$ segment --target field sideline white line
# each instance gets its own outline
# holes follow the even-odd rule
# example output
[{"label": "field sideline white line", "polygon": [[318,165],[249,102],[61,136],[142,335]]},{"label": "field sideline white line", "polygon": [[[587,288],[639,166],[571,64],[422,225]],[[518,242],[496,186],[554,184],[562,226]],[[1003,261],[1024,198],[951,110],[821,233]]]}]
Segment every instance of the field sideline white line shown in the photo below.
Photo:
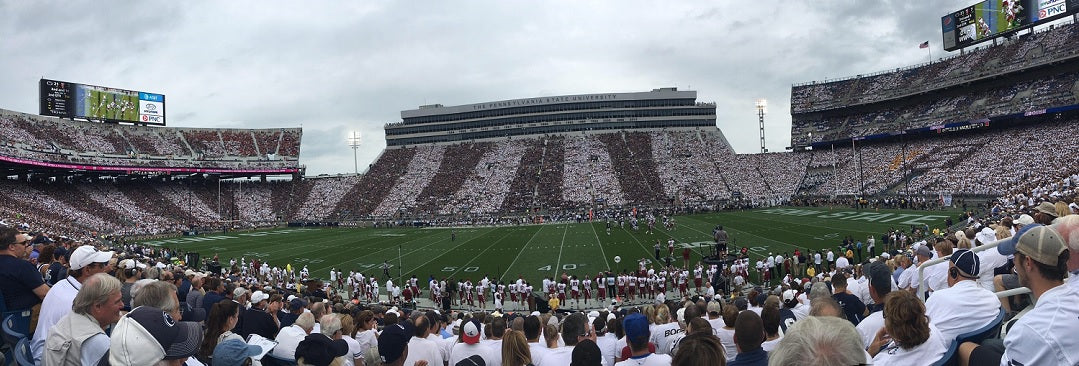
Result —
[{"label": "field sideline white line", "polygon": [[510,272],[510,270],[515,264],[525,249],[534,239],[543,228],[544,227],[540,227],[519,251],[518,255],[515,258],[507,268],[505,272],[499,277],[498,282],[502,282],[506,274]]},{"label": "field sideline white line", "polygon": [[557,260],[556,265],[552,270],[554,271],[554,275],[557,276],[558,269],[560,268],[560,263],[564,245],[565,239],[568,232],[568,228],[571,224],[566,224],[564,234],[561,242],[560,245],[559,255]]},{"label": "field sideline white line", "polygon": [[608,261],[603,248],[603,245],[599,237],[598,238],[598,233],[595,227],[591,222],[589,225],[593,228],[594,235],[596,238],[596,243],[599,247],[601,251],[601,254],[603,258],[608,272],[611,268]]}]

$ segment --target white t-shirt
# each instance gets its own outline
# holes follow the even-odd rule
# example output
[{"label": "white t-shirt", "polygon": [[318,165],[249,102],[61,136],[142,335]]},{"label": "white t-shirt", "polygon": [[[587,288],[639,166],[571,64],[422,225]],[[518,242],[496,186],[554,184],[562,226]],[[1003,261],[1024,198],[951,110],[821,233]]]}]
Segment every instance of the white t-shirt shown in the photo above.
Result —
[{"label": "white t-shirt", "polygon": [[349,353],[343,359],[343,365],[348,366],[355,366],[355,358],[363,358],[365,350],[361,348],[358,342],[354,338],[350,337],[341,337],[345,340],[349,347]]},{"label": "white t-shirt", "polygon": [[[601,337],[597,337],[596,343],[600,350],[603,357],[603,361],[610,365],[615,365],[614,359],[619,355],[620,349],[616,349],[618,341],[614,334],[608,333]],[[533,355],[533,363],[536,363]]]},{"label": "white t-shirt", "polygon": [[986,290],[972,280],[964,280],[958,282],[952,287],[934,292],[926,301],[926,314],[929,318],[930,323],[935,325],[942,333],[946,339],[954,338],[962,334],[979,329],[994,320],[999,313],[1000,302],[994,293]]},{"label": "white t-shirt", "polygon": [[[295,352],[298,345],[308,334],[298,325],[291,325],[281,329],[275,338],[278,343],[274,348],[272,352],[274,356],[276,356],[287,359],[295,359]],[[357,347],[361,346],[357,341]]]},{"label": "white t-shirt", "polygon": [[900,289],[912,288],[917,289],[918,287],[918,283],[914,276],[918,270],[916,266],[911,265],[905,269],[900,275],[898,279],[898,285]]},{"label": "white t-shirt", "polygon": [[947,279],[947,271],[949,267],[948,262],[943,262],[927,267],[924,269],[925,282],[930,290],[937,291],[948,288]]},{"label": "white t-shirt", "polygon": [[722,327],[718,328],[714,328],[720,341],[724,348],[725,354],[727,360],[733,360],[738,353],[737,347],[734,341],[734,329],[726,329]]},{"label": "white t-shirt", "polygon": [[1040,296],[1034,308],[1015,323],[1004,339],[1005,352],[1000,365],[1016,364],[1029,365],[1072,365],[1079,364],[1079,355],[1076,351],[1079,347],[1079,338],[1073,334],[1079,327],[1079,294],[1071,286],[1061,285],[1048,290]]},{"label": "white t-shirt", "polygon": [[534,343],[530,342],[528,343],[530,350],[531,356],[531,360],[533,365],[537,365],[541,364],[546,355],[550,352],[545,343],[540,342]]},{"label": "white t-shirt", "polygon": [[377,335],[376,336],[377,331],[374,329],[370,329],[370,330],[358,332],[355,337],[362,349],[366,351],[369,348],[378,346]]},{"label": "white t-shirt", "polygon": [[929,364],[937,361],[946,353],[948,346],[940,332],[934,326],[930,325],[930,337],[922,344],[909,349],[904,349],[897,346],[892,341],[872,359],[872,364],[876,366],[891,365],[906,365]]},{"label": "white t-shirt", "polygon": [[768,352],[772,352],[778,345],[782,340],[783,339],[782,335],[777,338],[773,340],[763,342],[761,346],[764,351]]},{"label": "white t-shirt", "polygon": [[994,249],[990,249],[977,252],[980,264],[979,283],[982,287],[991,292],[995,292],[994,284],[993,283],[994,271],[996,268],[1007,264],[1008,258]]},{"label": "white t-shirt", "polygon": [[839,269],[844,269],[850,267],[850,265],[849,260],[845,257],[840,256],[836,261],[836,268]]},{"label": "white t-shirt", "polygon": [[[495,360],[488,347],[478,343],[474,344],[461,343],[457,343],[452,346],[450,356],[449,365],[455,365],[462,360],[474,355],[478,355],[483,358],[486,365],[496,365]],[[502,360],[498,360],[499,364]]]},{"label": "white t-shirt", "polygon": [[615,366],[670,366],[672,362],[672,357],[665,354],[657,354],[653,353],[644,356],[632,357],[621,362],[615,364]]},{"label": "white t-shirt", "polygon": [[[572,353],[575,346],[564,346],[558,348],[552,349],[543,357],[543,361],[540,363],[533,362],[534,365],[539,366],[563,366],[570,365],[572,360]],[[609,366],[606,360],[603,360],[603,366]]]},{"label": "white t-shirt", "polygon": [[416,361],[422,360],[426,360],[429,365],[440,365],[444,362],[440,347],[436,342],[426,338],[413,337],[408,343],[408,353],[403,365],[414,365]]},{"label": "white t-shirt", "polygon": [[868,348],[881,328],[883,328],[885,324],[883,316],[883,311],[878,311],[872,313],[861,321],[856,327],[863,341],[864,347]]},{"label": "white t-shirt", "polygon": [[678,322],[671,322],[664,324],[656,325],[654,329],[651,332],[649,341],[653,343],[655,346],[656,353],[665,354],[670,353],[672,342],[676,339],[679,334],[684,334],[685,330],[680,328]]}]

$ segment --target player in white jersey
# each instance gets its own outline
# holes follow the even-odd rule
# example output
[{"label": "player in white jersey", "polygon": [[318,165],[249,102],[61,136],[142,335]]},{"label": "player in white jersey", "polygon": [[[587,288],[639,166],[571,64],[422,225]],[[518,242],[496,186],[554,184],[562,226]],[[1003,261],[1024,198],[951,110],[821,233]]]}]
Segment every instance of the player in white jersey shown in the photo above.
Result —
[{"label": "player in white jersey", "polygon": [[493,300],[494,308],[497,311],[502,311],[503,307],[503,302],[502,298],[503,294],[499,291],[500,292],[494,292],[493,296]]},{"label": "player in white jersey", "polygon": [[523,282],[525,283],[519,288],[520,292],[520,299],[519,306],[522,308],[527,308],[528,299],[530,298],[533,290],[533,286],[527,282]]},{"label": "player in white jersey", "polygon": [[702,282],[703,278],[703,267],[699,262],[696,267],[693,271],[695,291],[698,295],[701,291]]},{"label": "player in white jersey", "polygon": [[574,302],[574,305],[579,305],[580,285],[580,280],[578,280],[576,276],[572,276],[569,282],[570,290],[570,295]]},{"label": "player in white jersey", "polygon": [[557,290],[557,294],[559,301],[560,304],[565,304],[566,302],[566,295],[567,285],[565,281],[561,281],[563,282],[558,282],[556,285]]},{"label": "player in white jersey", "polygon": [[592,295],[592,285],[593,281],[590,277],[586,275],[582,281],[582,287],[585,304],[587,306],[591,299]]},{"label": "player in white jersey", "polygon": [[597,285],[598,289],[597,295],[597,299],[601,301],[606,301],[607,291],[607,287],[606,278],[602,272],[599,272],[595,278],[595,281]]}]

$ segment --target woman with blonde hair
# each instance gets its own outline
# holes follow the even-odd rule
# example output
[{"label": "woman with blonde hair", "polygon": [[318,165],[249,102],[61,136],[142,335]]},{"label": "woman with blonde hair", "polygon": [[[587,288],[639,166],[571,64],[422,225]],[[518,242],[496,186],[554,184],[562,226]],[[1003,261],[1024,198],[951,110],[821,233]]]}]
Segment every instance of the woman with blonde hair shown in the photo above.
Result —
[{"label": "woman with blonde hair", "polygon": [[356,323],[351,315],[344,314],[340,317],[342,338],[345,340],[349,347],[349,353],[344,358],[344,365],[359,365],[363,364],[362,356],[359,358],[354,358],[353,355],[362,355],[365,350],[361,348],[360,343],[355,338],[357,331]]},{"label": "woman with blonde hair", "polygon": [[522,331],[507,330],[502,339],[502,366],[530,366],[532,365],[530,348]]}]

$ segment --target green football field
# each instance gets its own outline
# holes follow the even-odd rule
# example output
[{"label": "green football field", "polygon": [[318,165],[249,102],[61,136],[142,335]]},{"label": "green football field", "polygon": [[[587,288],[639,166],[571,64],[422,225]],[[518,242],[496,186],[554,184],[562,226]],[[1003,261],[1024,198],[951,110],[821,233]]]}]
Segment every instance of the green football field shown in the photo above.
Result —
[{"label": "green football field", "polygon": [[[747,247],[752,257],[764,256],[771,252],[793,252],[796,248],[815,249],[838,246],[847,234],[863,242],[869,234],[877,235],[894,227],[908,232],[912,225],[943,228],[945,217],[956,217],[959,211],[922,211],[830,209],[826,208],[774,208],[675,217],[677,225],[674,231],[664,231],[658,221],[656,233],[648,234],[643,226],[635,233],[628,224],[622,229],[615,222],[609,236],[604,222],[532,225],[512,227],[441,228],[284,228],[264,231],[216,234],[143,242],[147,244],[197,252],[205,259],[218,254],[224,263],[230,258],[260,259],[280,268],[290,263],[296,270],[307,265],[312,277],[327,278],[330,268],[341,269],[346,275],[351,269],[382,278],[381,264],[385,261],[392,265],[391,275],[409,277],[415,273],[424,283],[429,276],[480,279],[485,275],[514,281],[519,275],[536,284],[544,277],[566,272],[572,275],[595,274],[600,271],[634,269],[639,258],[653,258],[653,244],[659,239],[666,256],[668,237],[676,240],[676,263],[681,263],[682,248],[694,248],[691,261],[695,263],[712,246],[711,231],[717,225],[723,225],[737,247]],[[621,263],[615,263],[615,256],[621,257]]]}]

